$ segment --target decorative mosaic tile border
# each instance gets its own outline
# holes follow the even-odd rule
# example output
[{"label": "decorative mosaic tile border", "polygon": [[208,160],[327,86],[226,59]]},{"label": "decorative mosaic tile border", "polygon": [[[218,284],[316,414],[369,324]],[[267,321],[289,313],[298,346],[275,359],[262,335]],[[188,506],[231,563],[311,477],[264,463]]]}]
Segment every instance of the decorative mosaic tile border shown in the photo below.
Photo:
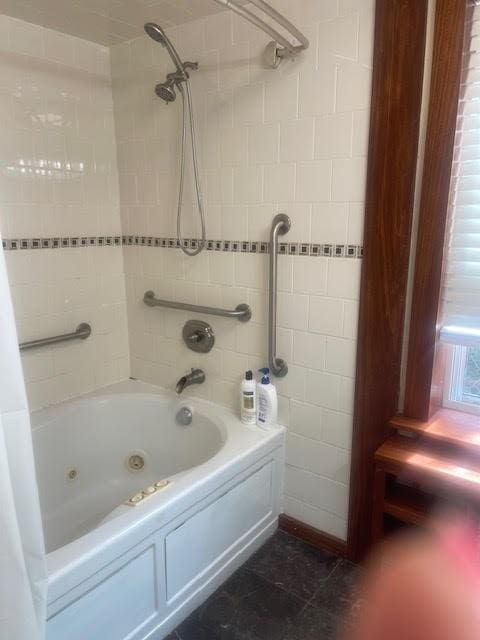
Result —
[{"label": "decorative mosaic tile border", "polygon": [[[42,238],[2,239],[3,249],[7,251],[31,249],[43,249],[72,248],[98,246],[146,246],[162,248],[180,248],[180,241],[175,238],[166,238],[129,235],[125,236],[93,236]],[[363,258],[363,247],[359,245],[334,244],[292,243],[279,243],[279,254],[311,256],[359,258]],[[262,241],[248,241],[206,240],[206,251],[240,252],[245,253],[258,253],[265,254],[269,252],[269,243]],[[196,249],[199,243],[198,239],[182,239],[185,248]]]}]

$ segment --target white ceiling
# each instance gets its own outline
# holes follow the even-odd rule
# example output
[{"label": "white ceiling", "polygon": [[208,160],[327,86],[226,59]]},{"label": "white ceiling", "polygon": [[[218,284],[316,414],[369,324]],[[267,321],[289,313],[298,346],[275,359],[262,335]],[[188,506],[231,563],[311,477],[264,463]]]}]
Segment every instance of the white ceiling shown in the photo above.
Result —
[{"label": "white ceiling", "polygon": [[214,0],[0,0],[0,13],[108,46],[137,37],[143,33],[143,24],[148,21],[153,21],[167,27],[180,24],[222,11],[224,8]]}]

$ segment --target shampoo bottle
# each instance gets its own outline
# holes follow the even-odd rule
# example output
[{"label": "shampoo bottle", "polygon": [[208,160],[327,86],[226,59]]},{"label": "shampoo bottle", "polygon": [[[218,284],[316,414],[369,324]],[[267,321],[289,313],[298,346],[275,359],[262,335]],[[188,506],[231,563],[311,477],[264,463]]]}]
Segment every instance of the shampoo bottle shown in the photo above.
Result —
[{"label": "shampoo bottle", "polygon": [[268,368],[263,368],[258,370],[263,374],[261,380],[257,386],[257,424],[259,427],[266,428],[277,422],[277,418],[278,404],[276,388],[270,381]]},{"label": "shampoo bottle", "polygon": [[246,424],[256,425],[256,384],[253,378],[253,374],[251,370],[245,372],[245,377],[242,381],[241,386],[241,421]]}]

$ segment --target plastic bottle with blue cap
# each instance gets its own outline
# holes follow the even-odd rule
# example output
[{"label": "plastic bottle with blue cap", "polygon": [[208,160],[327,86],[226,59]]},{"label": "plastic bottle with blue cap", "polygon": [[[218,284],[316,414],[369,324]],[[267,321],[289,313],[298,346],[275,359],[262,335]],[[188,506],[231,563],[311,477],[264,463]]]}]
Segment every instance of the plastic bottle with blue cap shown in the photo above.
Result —
[{"label": "plastic bottle with blue cap", "polygon": [[262,428],[267,428],[277,423],[278,405],[277,393],[275,386],[271,383],[269,375],[270,371],[267,367],[259,369],[262,374],[261,380],[257,385],[257,425]]}]

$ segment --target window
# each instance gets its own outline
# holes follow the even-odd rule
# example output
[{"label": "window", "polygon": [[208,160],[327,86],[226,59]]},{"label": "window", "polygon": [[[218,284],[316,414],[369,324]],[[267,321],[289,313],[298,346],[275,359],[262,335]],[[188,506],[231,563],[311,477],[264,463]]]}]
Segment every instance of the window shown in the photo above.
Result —
[{"label": "window", "polygon": [[449,199],[449,221],[446,237],[446,261],[444,269],[441,311],[441,340],[448,343],[448,361],[444,391],[444,406],[480,414],[480,46],[480,5],[472,8],[467,25],[462,70]]},{"label": "window", "polygon": [[473,346],[451,345],[447,370],[445,390],[444,405],[449,408],[480,414],[480,346]]}]

